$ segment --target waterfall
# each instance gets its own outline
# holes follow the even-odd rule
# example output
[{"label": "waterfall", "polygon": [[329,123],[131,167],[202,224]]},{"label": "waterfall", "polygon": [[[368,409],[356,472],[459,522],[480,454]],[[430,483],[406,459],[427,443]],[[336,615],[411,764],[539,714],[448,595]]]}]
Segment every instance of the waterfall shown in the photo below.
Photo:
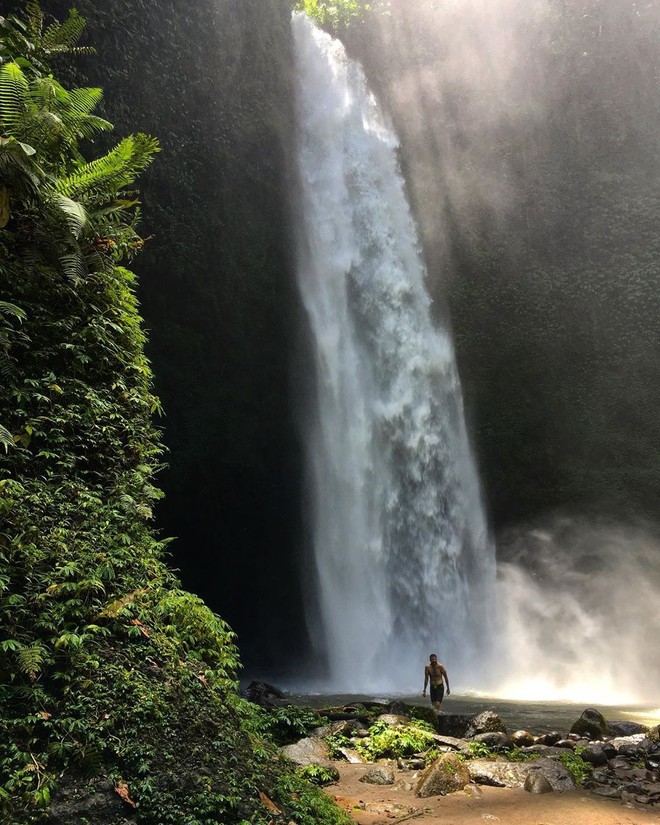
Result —
[{"label": "waterfall", "polygon": [[324,685],[336,690],[369,691],[421,690],[423,664],[436,651],[458,687],[476,684],[489,647],[489,619],[496,564],[482,505],[478,479],[467,436],[460,385],[449,331],[434,325],[417,234],[397,162],[397,140],[367,86],[361,66],[348,58],[342,44],[316,28],[305,15],[294,15],[300,197],[297,250],[299,287],[309,324],[315,370],[315,385],[305,426],[315,582],[313,611],[318,615],[318,641],[328,660],[329,678]]}]

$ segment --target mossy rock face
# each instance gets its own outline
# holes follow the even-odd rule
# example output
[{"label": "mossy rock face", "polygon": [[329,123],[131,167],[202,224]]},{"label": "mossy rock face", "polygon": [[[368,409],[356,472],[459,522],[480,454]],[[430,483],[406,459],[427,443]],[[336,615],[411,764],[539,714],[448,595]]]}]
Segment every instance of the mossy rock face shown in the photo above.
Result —
[{"label": "mossy rock face", "polygon": [[430,707],[413,706],[409,708],[412,718],[423,721],[431,725],[434,729],[438,729],[438,714]]},{"label": "mossy rock face", "polygon": [[456,755],[449,753],[441,756],[422,773],[415,789],[415,795],[419,797],[427,797],[447,794],[463,789],[470,781],[470,775],[466,766]]},{"label": "mossy rock face", "polygon": [[602,739],[607,735],[608,725],[603,715],[596,708],[587,708],[582,714],[580,718],[571,726],[570,733],[574,733],[582,736],[586,736],[593,740],[598,740]]}]

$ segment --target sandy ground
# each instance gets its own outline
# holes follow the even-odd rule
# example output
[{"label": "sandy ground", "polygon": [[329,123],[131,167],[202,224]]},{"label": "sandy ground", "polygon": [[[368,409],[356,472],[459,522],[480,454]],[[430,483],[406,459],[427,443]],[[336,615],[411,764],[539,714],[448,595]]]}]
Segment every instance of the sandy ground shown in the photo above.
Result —
[{"label": "sandy ground", "polygon": [[377,786],[359,782],[360,777],[372,766],[336,763],[340,776],[340,781],[326,789],[339,805],[346,809],[358,825],[392,825],[397,822],[415,825],[492,825],[499,823],[503,825],[660,825],[660,809],[652,812],[626,807],[616,800],[608,800],[580,791],[565,793],[532,794],[522,790],[478,787],[474,796],[460,792],[441,797],[421,799],[415,797],[412,791],[402,787],[400,780],[412,782],[412,774],[398,771],[396,786]]}]

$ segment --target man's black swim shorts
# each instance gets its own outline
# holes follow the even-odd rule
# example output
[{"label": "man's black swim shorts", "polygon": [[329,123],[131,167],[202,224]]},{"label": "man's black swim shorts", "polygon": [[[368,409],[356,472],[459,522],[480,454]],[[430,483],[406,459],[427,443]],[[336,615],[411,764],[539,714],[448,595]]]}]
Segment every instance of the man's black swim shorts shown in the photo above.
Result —
[{"label": "man's black swim shorts", "polygon": [[442,702],[444,695],[444,684],[437,685],[430,685],[430,699],[432,703],[437,702]]}]

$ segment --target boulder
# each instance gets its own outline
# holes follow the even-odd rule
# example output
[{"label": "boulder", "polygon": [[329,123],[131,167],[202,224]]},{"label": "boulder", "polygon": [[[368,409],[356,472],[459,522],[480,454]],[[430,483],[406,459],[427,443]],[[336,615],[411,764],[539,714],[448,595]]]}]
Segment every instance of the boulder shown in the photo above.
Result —
[{"label": "boulder", "polygon": [[582,759],[595,767],[599,767],[607,764],[609,756],[603,744],[599,743],[593,743],[585,748],[580,754]]},{"label": "boulder", "polygon": [[[457,738],[465,738],[470,727],[474,717],[469,715],[447,714],[436,715],[435,726],[439,734],[445,735]],[[480,733],[485,731],[476,731]]]},{"label": "boulder", "polygon": [[415,795],[419,797],[426,797],[444,795],[463,789],[470,781],[470,776],[465,763],[452,753],[447,753],[439,757],[423,772],[418,781],[415,790]]},{"label": "boulder", "polygon": [[410,723],[410,718],[407,716],[388,713],[386,714],[382,714],[378,716],[376,721],[385,723],[390,726],[397,726],[406,725]]},{"label": "boulder", "polygon": [[653,747],[653,742],[643,733],[622,737],[617,737],[609,740],[608,745],[616,749],[618,755],[636,758],[644,757]]},{"label": "boulder", "polygon": [[534,744],[537,745],[553,746],[562,739],[561,733],[555,732],[546,733],[538,736],[534,738]]},{"label": "boulder", "polygon": [[400,700],[393,700],[387,708],[387,713],[399,716],[403,716],[409,718],[411,717],[411,710],[407,704]]},{"label": "boulder", "polygon": [[529,772],[526,778],[523,786],[525,791],[536,794],[542,794],[550,792],[554,790],[548,779],[539,771]]},{"label": "boulder", "polygon": [[534,738],[531,733],[525,730],[519,730],[511,734],[511,739],[515,747],[525,747],[530,746],[534,744]]},{"label": "boulder", "polygon": [[587,737],[593,740],[602,740],[607,734],[608,729],[607,722],[602,714],[597,709],[591,708],[587,708],[571,727],[570,732],[579,734]]},{"label": "boulder", "polygon": [[616,737],[623,737],[638,734],[648,734],[649,730],[648,726],[642,725],[642,724],[630,721],[613,721],[608,723],[607,730],[609,736]]},{"label": "boulder", "polygon": [[352,764],[362,764],[366,762],[366,761],[355,749],[347,747],[341,747],[336,749],[344,758],[348,762]]},{"label": "boulder", "polygon": [[565,753],[565,749],[546,745],[536,744],[529,747],[521,748],[521,751],[526,754],[536,754],[543,757],[558,757]]},{"label": "boulder", "polygon": [[576,747],[575,741],[567,738],[568,739],[561,739],[555,743],[554,747],[558,748],[562,748],[566,750],[570,750],[574,751]]},{"label": "boulder", "polygon": [[501,732],[506,733],[506,728],[501,719],[494,711],[488,710],[473,716],[471,720],[465,735],[467,737],[473,737],[479,734],[494,732]]},{"label": "boulder", "polygon": [[470,777],[475,783],[500,787],[523,788],[529,774],[540,773],[545,777],[553,789],[559,791],[573,790],[575,786],[572,776],[562,764],[555,760],[547,758],[540,758],[526,762],[510,762],[503,760],[487,760],[477,759],[469,761],[467,765]]},{"label": "boulder", "polygon": [[285,756],[295,763],[302,766],[312,764],[327,767],[333,766],[329,756],[328,747],[322,739],[309,737],[300,740],[296,743],[284,747],[280,750]]},{"label": "boulder", "polygon": [[[419,719],[431,725],[436,730],[438,726],[438,715],[432,707],[420,706],[413,706],[410,710],[413,719]],[[440,716],[444,717],[445,713]]]},{"label": "boulder", "polygon": [[473,741],[480,743],[486,746],[491,750],[497,752],[502,752],[512,750],[514,746],[512,740],[507,734],[500,732],[488,732],[479,734],[473,737]]},{"label": "boulder", "polygon": [[243,695],[250,701],[262,707],[270,709],[285,706],[287,702],[285,695],[281,690],[265,682],[259,681],[252,681],[248,686]]},{"label": "boulder", "polygon": [[390,766],[379,765],[369,770],[361,777],[359,781],[370,784],[379,785],[393,785],[395,781],[395,775],[394,771]]}]

